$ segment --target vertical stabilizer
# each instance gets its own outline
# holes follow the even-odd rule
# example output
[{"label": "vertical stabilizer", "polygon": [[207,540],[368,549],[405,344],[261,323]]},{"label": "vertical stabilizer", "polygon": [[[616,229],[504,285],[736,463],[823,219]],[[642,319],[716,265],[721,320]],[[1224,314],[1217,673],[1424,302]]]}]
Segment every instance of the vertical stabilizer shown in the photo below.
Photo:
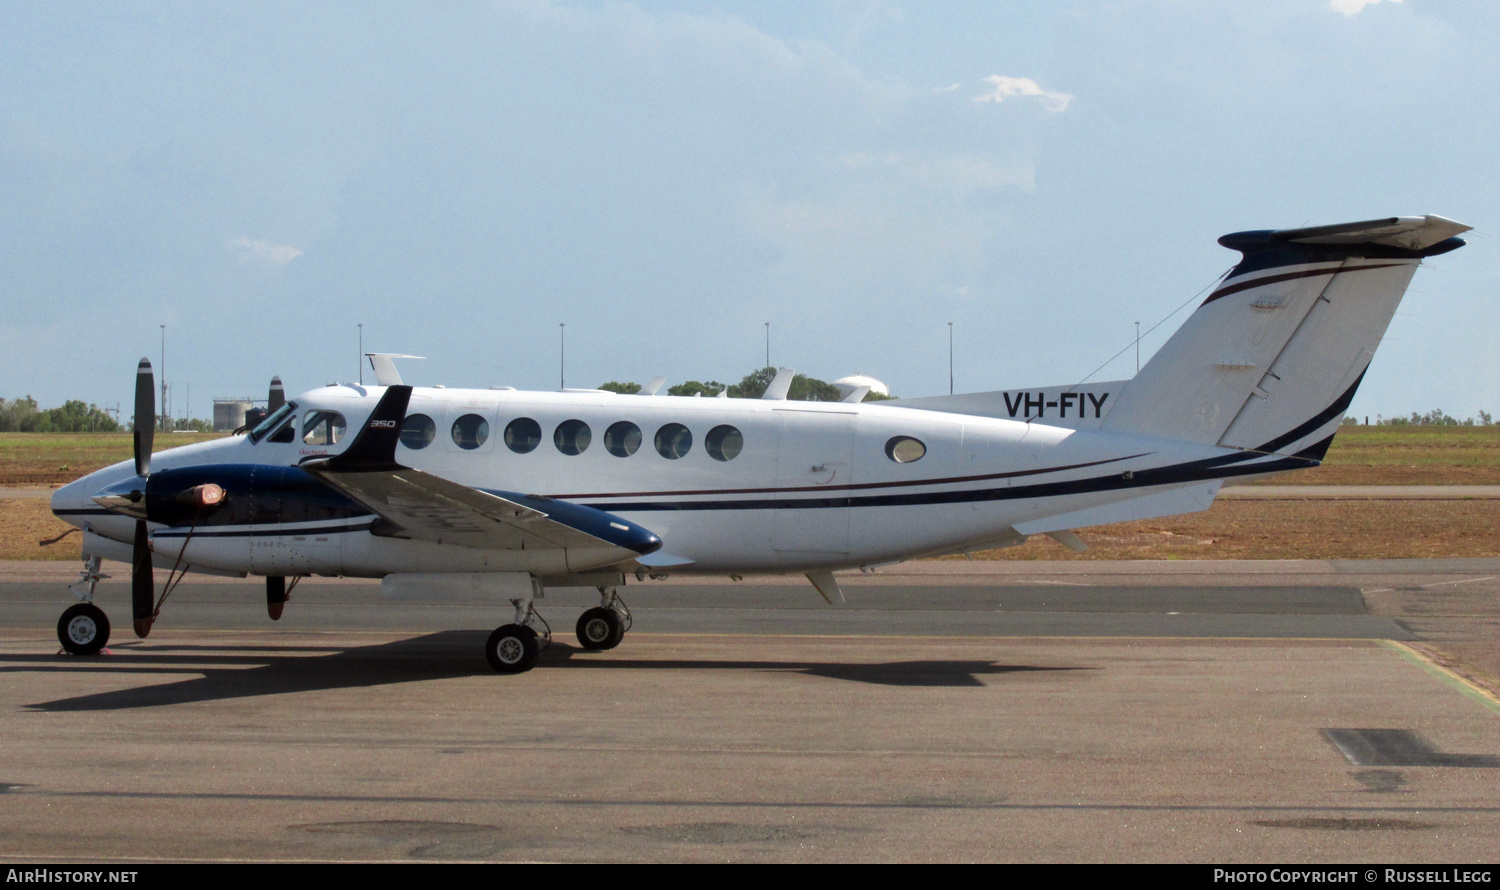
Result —
[{"label": "vertical stabilizer", "polygon": [[1404,217],[1303,229],[1234,233],[1218,241],[1244,254],[1239,264],[1119,395],[1102,428],[1251,450],[1298,454],[1321,459],[1421,259],[1454,250],[1465,242],[1453,236],[1470,228],[1440,217]]}]

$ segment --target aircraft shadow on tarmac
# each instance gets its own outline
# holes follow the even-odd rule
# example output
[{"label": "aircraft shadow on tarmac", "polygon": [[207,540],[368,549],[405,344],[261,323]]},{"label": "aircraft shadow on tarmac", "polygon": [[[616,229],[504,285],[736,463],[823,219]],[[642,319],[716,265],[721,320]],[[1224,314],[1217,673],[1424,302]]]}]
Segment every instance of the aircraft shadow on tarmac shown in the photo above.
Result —
[{"label": "aircraft shadow on tarmac", "polygon": [[[378,686],[436,679],[494,674],[478,654],[486,634],[472,631],[446,631],[389,643],[345,649],[292,646],[185,646],[129,642],[114,656],[85,658],[62,655],[7,655],[0,658],[0,673],[61,671],[117,674],[192,675],[189,679],[31,704],[26,707],[35,711],[103,711],[153,707],[256,696]],[[1001,664],[978,660],[928,660],[873,663],[755,660],[622,659],[605,652],[589,652],[557,641],[540,656],[539,669],[676,670],[742,670],[792,673],[878,685],[926,687],[984,687],[979,677],[1017,673],[1081,671],[1093,668]],[[525,683],[525,678],[493,676],[496,683]]]}]

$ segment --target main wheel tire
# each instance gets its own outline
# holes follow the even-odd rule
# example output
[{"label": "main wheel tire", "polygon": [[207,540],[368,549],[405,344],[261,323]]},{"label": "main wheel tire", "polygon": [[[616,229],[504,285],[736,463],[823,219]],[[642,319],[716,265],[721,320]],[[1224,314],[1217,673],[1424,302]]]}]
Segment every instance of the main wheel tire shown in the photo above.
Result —
[{"label": "main wheel tire", "polygon": [[497,628],[490,636],[486,645],[486,657],[493,669],[500,673],[513,674],[525,672],[535,666],[540,651],[535,631],[523,625],[509,624]]},{"label": "main wheel tire", "polygon": [[90,603],[80,603],[66,609],[60,617],[57,628],[59,641],[66,651],[75,655],[94,655],[103,649],[109,639],[110,625],[106,615],[102,610]]},{"label": "main wheel tire", "polygon": [[595,651],[612,649],[621,643],[624,633],[624,625],[619,613],[612,609],[597,607],[588,610],[581,615],[576,627],[577,638],[585,649]]}]

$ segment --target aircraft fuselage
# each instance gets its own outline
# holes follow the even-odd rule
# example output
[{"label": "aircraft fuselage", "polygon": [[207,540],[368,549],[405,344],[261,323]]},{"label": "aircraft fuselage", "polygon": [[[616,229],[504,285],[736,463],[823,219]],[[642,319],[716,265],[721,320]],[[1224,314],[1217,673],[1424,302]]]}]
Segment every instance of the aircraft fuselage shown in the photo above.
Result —
[{"label": "aircraft fuselage", "polygon": [[[1238,452],[1159,439],[869,403],[832,403],[621,395],[605,392],[537,392],[417,388],[406,414],[431,419],[430,441],[422,447],[398,446],[397,462],[478,490],[547,497],[604,511],[655,532],[668,553],[692,561],[675,570],[699,572],[796,571],[882,564],[937,552],[1013,542],[1015,526],[1065,510],[1075,511],[1228,474],[1159,474],[1172,468]],[[526,571],[553,574],[588,570],[588,561],[540,551],[488,551],[371,534],[371,513],[296,468],[299,463],[340,453],[386,389],[339,384],[297,397],[290,442],[242,436],[162,452],[154,458],[154,478],[178,491],[188,483],[172,478],[196,466],[205,480],[226,477],[227,504],[216,519],[191,530],[179,515],[153,514],[153,549],[175,559],[186,539],[186,561],[198,567],[259,574],[381,576],[395,572]],[[57,514],[123,546],[129,543],[133,520],[95,507],[89,498],[117,481],[134,480],[132,464],[124,461],[58,490],[53,501]],[[311,427],[327,412],[338,416],[347,432],[335,443]],[[506,437],[519,423],[541,435]],[[596,565],[618,562],[621,554],[600,552]],[[739,435],[730,448],[720,441],[726,426]],[[608,435],[617,424],[632,425],[625,434]]]}]

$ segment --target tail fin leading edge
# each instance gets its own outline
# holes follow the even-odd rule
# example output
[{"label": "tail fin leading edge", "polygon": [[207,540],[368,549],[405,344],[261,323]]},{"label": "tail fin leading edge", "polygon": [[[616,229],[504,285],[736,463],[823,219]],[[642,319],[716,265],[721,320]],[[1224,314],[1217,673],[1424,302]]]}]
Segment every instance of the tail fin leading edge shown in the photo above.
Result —
[{"label": "tail fin leading edge", "polygon": [[1219,239],[1222,245],[1242,252],[1242,259],[1219,286],[1124,389],[1104,421],[1103,429],[1251,450],[1295,454],[1321,459],[1421,259],[1461,247],[1464,242],[1454,236],[1470,228],[1438,216],[1402,217],[1313,228],[1235,233]]}]

